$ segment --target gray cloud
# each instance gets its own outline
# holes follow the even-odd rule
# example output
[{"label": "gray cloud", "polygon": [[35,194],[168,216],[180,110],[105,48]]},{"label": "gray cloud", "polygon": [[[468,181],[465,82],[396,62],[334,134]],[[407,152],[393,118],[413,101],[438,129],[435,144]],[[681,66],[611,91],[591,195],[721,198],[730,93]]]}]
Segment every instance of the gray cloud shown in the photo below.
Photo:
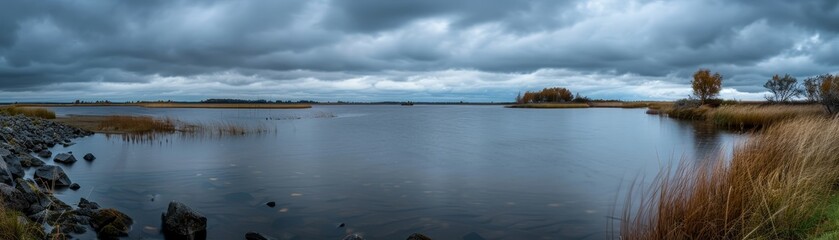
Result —
[{"label": "gray cloud", "polygon": [[[761,1],[628,1],[606,0],[584,1],[393,1],[385,0],[335,1],[106,1],[94,1],[3,1],[0,5],[0,101],[38,98],[25,95],[51,92],[53,100],[70,100],[79,96],[59,95],[60,90],[101,90],[95,97],[164,97],[189,99],[220,96],[228,93],[266,89],[265,97],[321,98],[327,100],[379,99],[395,96],[448,99],[466,98],[501,101],[520,90],[566,83],[608,98],[681,98],[690,73],[703,66],[724,74],[729,93],[743,98],[762,91],[761,84],[773,73],[789,73],[801,77],[839,71],[839,3],[830,0],[797,2],[779,0]],[[513,81],[507,78],[529,78],[497,88],[485,83]],[[172,86],[196,88],[186,93],[162,83],[178,80]],[[656,81],[663,89],[646,89],[639,85]],[[629,94],[607,89],[634,89]],[[556,71],[573,74],[539,74]]]}]

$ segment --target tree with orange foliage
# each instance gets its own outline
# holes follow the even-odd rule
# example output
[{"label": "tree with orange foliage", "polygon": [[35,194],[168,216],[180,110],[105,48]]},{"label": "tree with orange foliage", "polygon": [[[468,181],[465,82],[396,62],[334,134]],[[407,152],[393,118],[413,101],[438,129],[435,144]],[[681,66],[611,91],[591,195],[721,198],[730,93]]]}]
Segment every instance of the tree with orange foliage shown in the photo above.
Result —
[{"label": "tree with orange foliage", "polygon": [[543,90],[535,92],[526,91],[523,95],[519,95],[516,99],[517,103],[535,103],[558,102],[569,102],[573,100],[574,96],[571,91],[565,88],[557,87],[553,88],[544,88]]},{"label": "tree with orange foliage", "polygon": [[834,114],[839,113],[839,75],[826,74],[822,76],[820,89],[821,101],[825,107],[829,114]]},{"label": "tree with orange foliage", "polygon": [[721,89],[721,85],[723,78],[722,74],[716,73],[712,75],[709,69],[699,69],[695,74],[694,72],[692,83],[693,93],[696,97],[700,99],[700,103],[703,104],[709,99],[716,97],[719,93]]}]

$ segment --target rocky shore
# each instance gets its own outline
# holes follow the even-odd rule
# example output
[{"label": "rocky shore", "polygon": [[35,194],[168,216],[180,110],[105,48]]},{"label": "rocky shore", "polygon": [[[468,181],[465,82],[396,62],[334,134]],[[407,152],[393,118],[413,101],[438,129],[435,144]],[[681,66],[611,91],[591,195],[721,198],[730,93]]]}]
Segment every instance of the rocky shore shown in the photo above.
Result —
[{"label": "rocky shore", "polygon": [[[133,222],[131,217],[114,208],[104,208],[97,203],[82,198],[76,203],[68,204],[53,196],[53,190],[67,188],[74,191],[82,187],[78,184],[73,182],[60,165],[70,165],[78,160],[72,151],[53,154],[50,149],[57,145],[70,146],[73,139],[92,135],[92,132],[47,120],[22,116],[14,116],[0,115],[0,164],[0,207],[6,211],[14,211],[21,214],[17,217],[18,223],[24,226],[38,226],[29,231],[31,236],[40,239],[76,239],[92,230],[99,239],[117,239],[128,236]],[[207,218],[197,211],[180,202],[172,201],[161,217],[161,233],[168,239],[206,239]],[[267,240],[276,238],[256,232],[243,233],[246,240]],[[432,238],[416,233],[409,236],[407,240],[427,240]],[[361,235],[349,234],[342,240],[360,240],[364,239]],[[86,153],[81,159],[93,162],[96,158],[93,153]],[[26,176],[27,169],[35,168],[31,177]]]}]

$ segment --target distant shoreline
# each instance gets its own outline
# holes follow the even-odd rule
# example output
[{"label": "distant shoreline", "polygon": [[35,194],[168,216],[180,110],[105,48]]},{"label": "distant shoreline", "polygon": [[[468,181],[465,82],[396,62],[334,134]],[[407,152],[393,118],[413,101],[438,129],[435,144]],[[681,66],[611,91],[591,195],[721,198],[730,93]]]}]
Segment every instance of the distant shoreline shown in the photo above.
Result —
[{"label": "distant shoreline", "polygon": [[13,104],[14,106],[21,107],[133,107],[156,108],[197,108],[220,109],[302,109],[311,108],[312,104],[284,103],[99,103],[83,104],[61,103],[24,103],[22,104]]}]

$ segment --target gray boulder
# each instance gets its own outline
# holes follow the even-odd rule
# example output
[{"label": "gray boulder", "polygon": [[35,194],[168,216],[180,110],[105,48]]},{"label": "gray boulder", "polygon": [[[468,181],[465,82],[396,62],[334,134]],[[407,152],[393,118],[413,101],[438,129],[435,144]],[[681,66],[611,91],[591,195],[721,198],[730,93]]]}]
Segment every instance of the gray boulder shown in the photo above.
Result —
[{"label": "gray boulder", "polygon": [[77,159],[71,154],[73,153],[60,153],[55,156],[54,161],[56,162],[68,164],[71,164],[77,161]]},{"label": "gray boulder", "polygon": [[18,154],[18,157],[20,161],[20,163],[24,168],[35,167],[39,167],[44,165],[45,163],[40,159],[34,157],[28,154],[23,153],[25,154]]},{"label": "gray boulder", "polygon": [[96,159],[96,158],[93,154],[89,153],[88,153],[83,156],[84,161],[85,160],[88,161],[92,161]]},{"label": "gray boulder", "polygon": [[38,156],[42,158],[48,158],[52,156],[52,152],[48,150],[44,149],[46,150],[43,150],[39,152],[38,151]]},{"label": "gray boulder", "polygon": [[9,185],[14,185],[13,180],[14,182],[14,178],[7,165],[4,161],[0,161],[0,183],[3,183]]},{"label": "gray boulder", "polygon": [[0,184],[0,203],[2,203],[4,208],[12,209],[18,211],[23,211],[29,208],[29,204],[24,196],[20,191],[9,185],[5,184]]},{"label": "gray boulder", "polygon": [[248,232],[247,234],[246,232],[245,239],[248,240],[275,240],[277,239],[260,233],[252,232]]},{"label": "gray boulder", "polygon": [[185,236],[189,237],[197,235],[206,234],[207,218],[201,214],[193,210],[184,204],[176,201],[171,201],[168,206],[167,212],[162,215],[163,225],[163,231],[169,234],[180,236]]},{"label": "gray boulder", "polygon": [[424,235],[420,233],[413,233],[413,234],[409,236],[406,240],[432,240],[431,238]]},{"label": "gray boulder", "polygon": [[69,178],[61,167],[57,166],[47,165],[38,168],[34,175],[35,179],[40,181],[47,186],[64,187],[68,186],[72,183]]},{"label": "gray boulder", "polygon": [[89,222],[90,226],[96,231],[99,238],[102,239],[116,239],[120,237],[127,236],[133,221],[129,216],[115,209],[109,208],[95,211]]},{"label": "gray boulder", "polygon": [[21,178],[25,176],[25,171],[17,155],[11,155],[11,154],[4,157],[3,158],[3,159],[7,166],[8,170],[12,175],[15,178]]},{"label": "gray boulder", "polygon": [[364,239],[361,235],[355,234],[351,234],[346,236],[341,240],[364,240]]}]

